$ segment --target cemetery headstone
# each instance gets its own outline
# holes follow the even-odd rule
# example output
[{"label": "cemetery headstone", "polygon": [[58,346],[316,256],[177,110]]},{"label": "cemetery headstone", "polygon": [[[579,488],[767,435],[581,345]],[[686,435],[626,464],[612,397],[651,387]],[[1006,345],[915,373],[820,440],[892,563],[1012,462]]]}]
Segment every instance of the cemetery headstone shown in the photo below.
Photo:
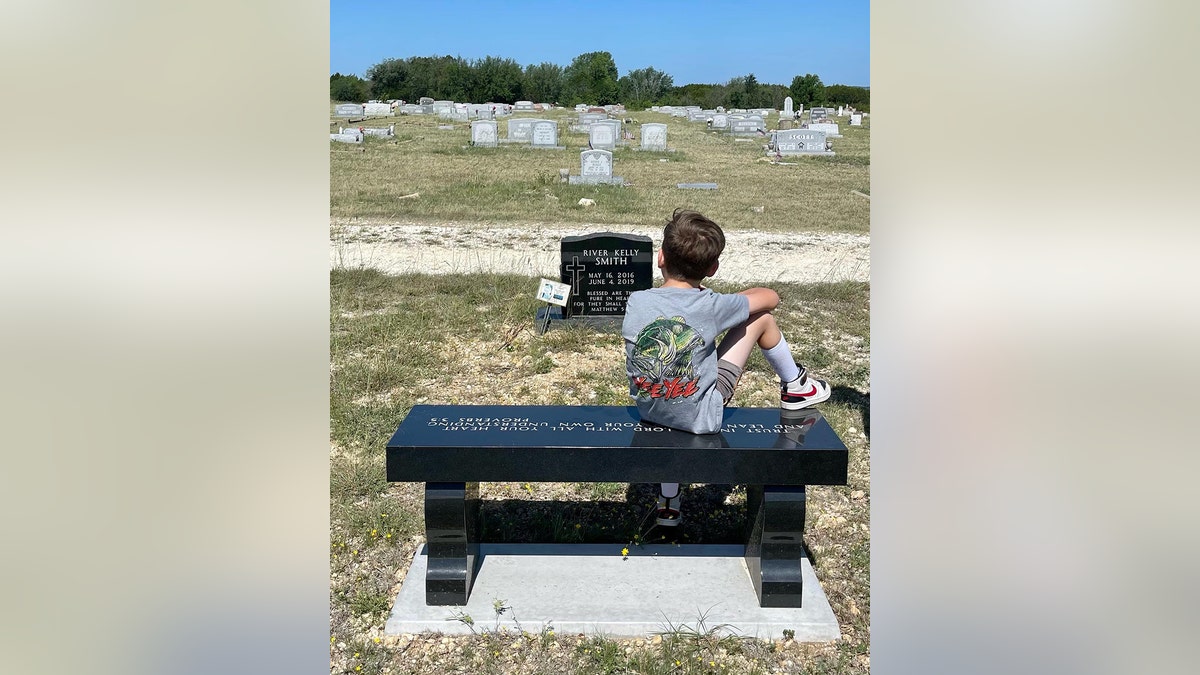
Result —
[{"label": "cemetery headstone", "polygon": [[789,96],[784,99],[784,104],[782,112],[780,114],[780,119],[791,119],[795,116],[794,109],[794,104],[792,98]]},{"label": "cemetery headstone", "polygon": [[613,127],[611,125],[596,123],[589,126],[589,144],[592,149],[611,150],[615,148],[616,139]]},{"label": "cemetery headstone", "polygon": [[390,137],[394,136],[394,123],[388,127],[382,128],[377,128],[365,127],[360,130],[365,135],[384,137]]},{"label": "cemetery headstone", "polygon": [[534,104],[530,101],[516,101],[514,105],[514,110],[519,111],[534,111]]},{"label": "cemetery headstone", "polygon": [[362,143],[364,138],[362,134],[354,133],[339,133],[335,134],[331,133],[330,136],[331,141],[347,143]]},{"label": "cemetery headstone", "polygon": [[478,120],[471,123],[471,140],[473,145],[477,147],[497,147],[497,125],[495,121],[486,121]]},{"label": "cemetery headstone", "polygon": [[529,143],[531,137],[533,124],[536,120],[532,118],[513,118],[507,121],[507,142],[516,142]]},{"label": "cemetery headstone", "polygon": [[571,293],[565,316],[623,317],[628,296],[635,291],[651,288],[653,284],[653,245],[650,236],[606,232],[564,237],[561,241],[561,260],[560,264],[561,282],[571,286]]},{"label": "cemetery headstone", "polygon": [[580,152],[581,171],[579,176],[569,176],[568,183],[573,184],[614,184],[621,185],[625,182],[622,177],[612,175],[612,153],[606,150],[594,149]]},{"label": "cemetery headstone", "polygon": [[749,117],[747,118],[735,119],[730,121],[730,133],[736,135],[757,135],[760,129],[765,129],[765,125],[761,117]]},{"label": "cemetery headstone", "polygon": [[825,132],[827,138],[841,138],[838,124],[834,122],[822,122],[812,123],[810,122],[807,128]]},{"label": "cemetery headstone", "polygon": [[338,104],[335,109],[334,117],[362,117],[364,114],[364,106],[359,104]]},{"label": "cemetery headstone", "polygon": [[827,148],[825,133],[821,131],[809,129],[793,129],[778,132],[775,136],[774,150],[781,155],[831,155],[836,154]]},{"label": "cemetery headstone", "polygon": [[641,150],[667,151],[667,125],[660,123],[646,123],[641,126]]},{"label": "cemetery headstone", "polygon": [[564,148],[558,145],[558,125],[556,121],[552,120],[537,120],[533,122],[530,137],[531,147],[539,148],[560,149]]},{"label": "cemetery headstone", "polygon": [[712,118],[712,128],[716,130],[727,130],[729,127],[729,116],[723,112],[714,115]]},{"label": "cemetery headstone", "polygon": [[427,105],[431,105],[434,103],[434,99],[427,97],[420,97],[418,103],[418,104],[423,106]]},{"label": "cemetery headstone", "polygon": [[393,116],[391,105],[387,103],[376,103],[368,103],[363,106],[364,115],[369,116]]},{"label": "cemetery headstone", "polygon": [[862,126],[862,113],[854,113],[850,115],[850,120],[849,124],[852,126]]},{"label": "cemetery headstone", "polygon": [[598,122],[595,124],[602,124],[610,126],[613,129],[614,143],[618,145],[625,145],[622,121],[617,119],[606,119]]},{"label": "cemetery headstone", "polygon": [[810,110],[810,121],[816,121],[825,119],[827,116],[827,112],[825,108],[821,107],[815,107]]}]

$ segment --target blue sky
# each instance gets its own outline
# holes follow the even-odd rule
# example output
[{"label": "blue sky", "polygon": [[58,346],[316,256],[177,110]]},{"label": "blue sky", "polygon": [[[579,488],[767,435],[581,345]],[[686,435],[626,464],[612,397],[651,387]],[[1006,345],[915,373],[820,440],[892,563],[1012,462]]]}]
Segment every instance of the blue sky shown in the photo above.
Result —
[{"label": "blue sky", "polygon": [[824,84],[870,85],[869,1],[863,0],[764,2],[689,1],[633,2],[516,0],[511,2],[442,1],[390,2],[330,0],[330,71],[363,76],[368,68],[386,58],[450,55],[472,60],[490,55],[513,59],[523,66],[547,61],[567,67],[578,54],[595,51],[610,51],[621,75],[650,65],[671,75],[677,86],[690,83],[721,83],[752,72],[761,83],[790,85],[793,76],[816,72]]}]

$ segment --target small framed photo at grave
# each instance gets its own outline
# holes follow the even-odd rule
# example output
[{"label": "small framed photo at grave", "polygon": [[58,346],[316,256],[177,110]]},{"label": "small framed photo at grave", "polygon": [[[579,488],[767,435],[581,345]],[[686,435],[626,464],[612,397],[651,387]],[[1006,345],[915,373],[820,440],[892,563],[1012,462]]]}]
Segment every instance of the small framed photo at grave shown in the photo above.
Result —
[{"label": "small framed photo at grave", "polygon": [[560,306],[566,307],[571,288],[568,284],[556,282],[548,279],[541,278],[537,299],[546,302]]}]

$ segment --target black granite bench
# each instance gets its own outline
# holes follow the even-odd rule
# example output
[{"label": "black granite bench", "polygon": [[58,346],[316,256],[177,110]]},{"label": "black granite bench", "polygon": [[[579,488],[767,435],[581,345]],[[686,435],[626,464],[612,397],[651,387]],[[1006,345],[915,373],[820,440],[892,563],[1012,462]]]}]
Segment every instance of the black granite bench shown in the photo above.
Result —
[{"label": "black granite bench", "polygon": [[478,482],[582,482],[743,484],[747,486],[746,561],[761,607],[800,607],[806,485],[846,485],[849,452],[818,410],[785,411],[775,408],[727,408],[721,433],[697,435],[640,423],[636,408],[612,406],[508,406],[414,405],[387,445],[386,472],[389,482],[425,482],[425,515],[428,559],[426,605],[465,605],[479,564]]}]

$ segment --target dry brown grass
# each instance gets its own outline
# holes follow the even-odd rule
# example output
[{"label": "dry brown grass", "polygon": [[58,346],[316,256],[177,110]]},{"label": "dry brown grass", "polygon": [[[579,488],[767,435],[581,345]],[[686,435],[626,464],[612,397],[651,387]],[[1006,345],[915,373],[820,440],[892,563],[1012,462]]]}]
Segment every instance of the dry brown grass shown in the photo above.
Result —
[{"label": "dry brown grass", "polygon": [[[850,127],[846,117],[838,120],[843,139],[832,139],[837,156],[784,158],[790,165],[774,165],[763,160],[763,137],[751,137],[748,143],[706,130],[705,125],[651,112],[627,113],[637,122],[625,126],[636,134],[641,122],[668,123],[668,145],[677,152],[642,152],[620,147],[614,153],[614,172],[631,184],[624,187],[569,186],[558,182],[559,168],[579,173],[579,152],[587,148],[586,134],[568,132],[572,110],[517,115],[558,120],[559,142],[567,150],[539,150],[517,145],[483,148],[468,147],[469,123],[454,123],[451,130],[437,128],[451,123],[431,115],[368,120],[362,126],[396,125],[396,139],[368,137],[362,147],[331,142],[331,214],[332,218],[415,222],[458,221],[493,224],[564,223],[659,224],[677,206],[697,209],[730,229],[869,232],[870,203],[853,191],[870,192],[870,126]],[[678,189],[677,183],[714,182],[720,186],[716,191]],[[576,205],[580,197],[592,197],[598,205],[586,210]],[[498,120],[499,136],[506,137],[507,119]],[[420,198],[398,199],[419,191]]]}]

